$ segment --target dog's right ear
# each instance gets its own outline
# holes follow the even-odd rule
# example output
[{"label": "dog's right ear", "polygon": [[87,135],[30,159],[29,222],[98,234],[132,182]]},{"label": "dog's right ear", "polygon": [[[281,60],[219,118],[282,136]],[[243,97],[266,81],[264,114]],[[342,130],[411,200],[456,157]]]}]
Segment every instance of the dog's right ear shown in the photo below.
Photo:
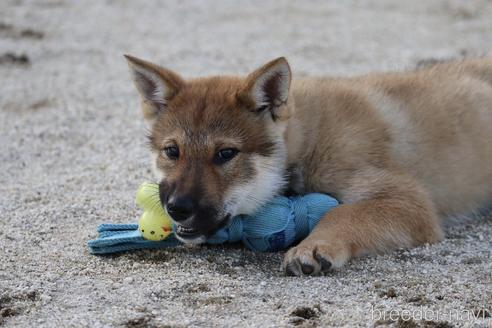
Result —
[{"label": "dog's right ear", "polygon": [[152,121],[155,119],[159,112],[165,109],[168,103],[185,85],[185,81],[177,74],[169,70],[148,62],[129,55],[124,55],[128,62],[133,78],[135,84],[142,98],[142,108],[144,116],[147,120]]}]

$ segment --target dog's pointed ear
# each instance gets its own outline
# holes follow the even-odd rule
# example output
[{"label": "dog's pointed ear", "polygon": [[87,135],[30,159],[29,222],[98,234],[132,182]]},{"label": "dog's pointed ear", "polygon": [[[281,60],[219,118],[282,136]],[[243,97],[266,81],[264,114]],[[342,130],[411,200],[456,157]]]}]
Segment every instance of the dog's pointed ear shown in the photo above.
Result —
[{"label": "dog's pointed ear", "polygon": [[168,103],[184,86],[185,82],[178,74],[154,64],[132,56],[124,55],[129,65],[135,85],[142,98],[142,108],[145,118],[149,120],[153,120],[161,110],[165,109]]},{"label": "dog's pointed ear", "polygon": [[290,67],[287,61],[284,57],[280,57],[266,64],[247,76],[245,88],[238,94],[239,100],[252,110],[258,112],[270,111],[271,115],[274,120],[282,117],[282,109],[286,105],[288,98],[291,80],[291,72]]}]

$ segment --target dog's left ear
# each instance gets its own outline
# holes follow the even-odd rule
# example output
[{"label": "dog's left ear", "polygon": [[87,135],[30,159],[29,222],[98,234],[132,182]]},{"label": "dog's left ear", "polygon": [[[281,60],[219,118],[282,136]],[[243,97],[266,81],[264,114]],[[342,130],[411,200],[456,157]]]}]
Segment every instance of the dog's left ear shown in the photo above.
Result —
[{"label": "dog's left ear", "polygon": [[281,119],[285,116],[283,112],[286,108],[289,92],[291,80],[291,72],[290,67],[287,61],[284,57],[280,57],[266,64],[247,76],[245,88],[238,94],[238,99],[253,111],[260,112],[269,111],[273,119]]}]

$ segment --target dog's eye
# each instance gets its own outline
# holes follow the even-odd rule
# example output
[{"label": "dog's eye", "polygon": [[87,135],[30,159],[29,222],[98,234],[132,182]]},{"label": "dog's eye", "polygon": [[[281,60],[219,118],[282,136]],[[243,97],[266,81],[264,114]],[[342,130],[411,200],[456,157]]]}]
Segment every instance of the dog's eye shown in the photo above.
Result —
[{"label": "dog's eye", "polygon": [[220,150],[215,154],[214,159],[214,163],[217,164],[222,164],[230,160],[236,156],[238,154],[239,150],[234,148],[228,148]]},{"label": "dog's eye", "polygon": [[179,158],[179,150],[177,147],[173,146],[169,147],[164,148],[164,152],[166,156],[170,159],[171,159],[175,160]]}]

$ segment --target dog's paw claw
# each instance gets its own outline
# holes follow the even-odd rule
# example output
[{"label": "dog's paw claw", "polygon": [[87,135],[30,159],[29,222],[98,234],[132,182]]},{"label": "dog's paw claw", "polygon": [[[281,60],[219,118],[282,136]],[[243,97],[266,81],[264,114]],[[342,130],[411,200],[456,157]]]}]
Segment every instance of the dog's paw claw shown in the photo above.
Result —
[{"label": "dog's paw claw", "polygon": [[[334,267],[334,262],[330,250],[333,250],[324,242],[318,242],[320,243],[301,244],[289,250],[286,254],[284,259],[283,266],[285,273],[290,276],[313,275],[317,275],[328,272]],[[339,261],[342,265],[346,260],[345,252],[339,252],[334,254],[340,255]]]},{"label": "dog's paw claw", "polygon": [[286,265],[285,266],[285,270],[284,270],[286,275],[289,276],[300,276],[299,271],[297,267],[297,263],[293,262],[291,262]]},{"label": "dog's paw claw", "polygon": [[301,267],[302,273],[306,275],[310,275],[315,271],[315,267],[312,265],[305,263],[301,263]]},{"label": "dog's paw claw", "polygon": [[321,267],[321,271],[324,272],[326,272],[330,270],[332,266],[332,263],[328,260],[316,252],[315,257],[316,261],[317,260]]}]

